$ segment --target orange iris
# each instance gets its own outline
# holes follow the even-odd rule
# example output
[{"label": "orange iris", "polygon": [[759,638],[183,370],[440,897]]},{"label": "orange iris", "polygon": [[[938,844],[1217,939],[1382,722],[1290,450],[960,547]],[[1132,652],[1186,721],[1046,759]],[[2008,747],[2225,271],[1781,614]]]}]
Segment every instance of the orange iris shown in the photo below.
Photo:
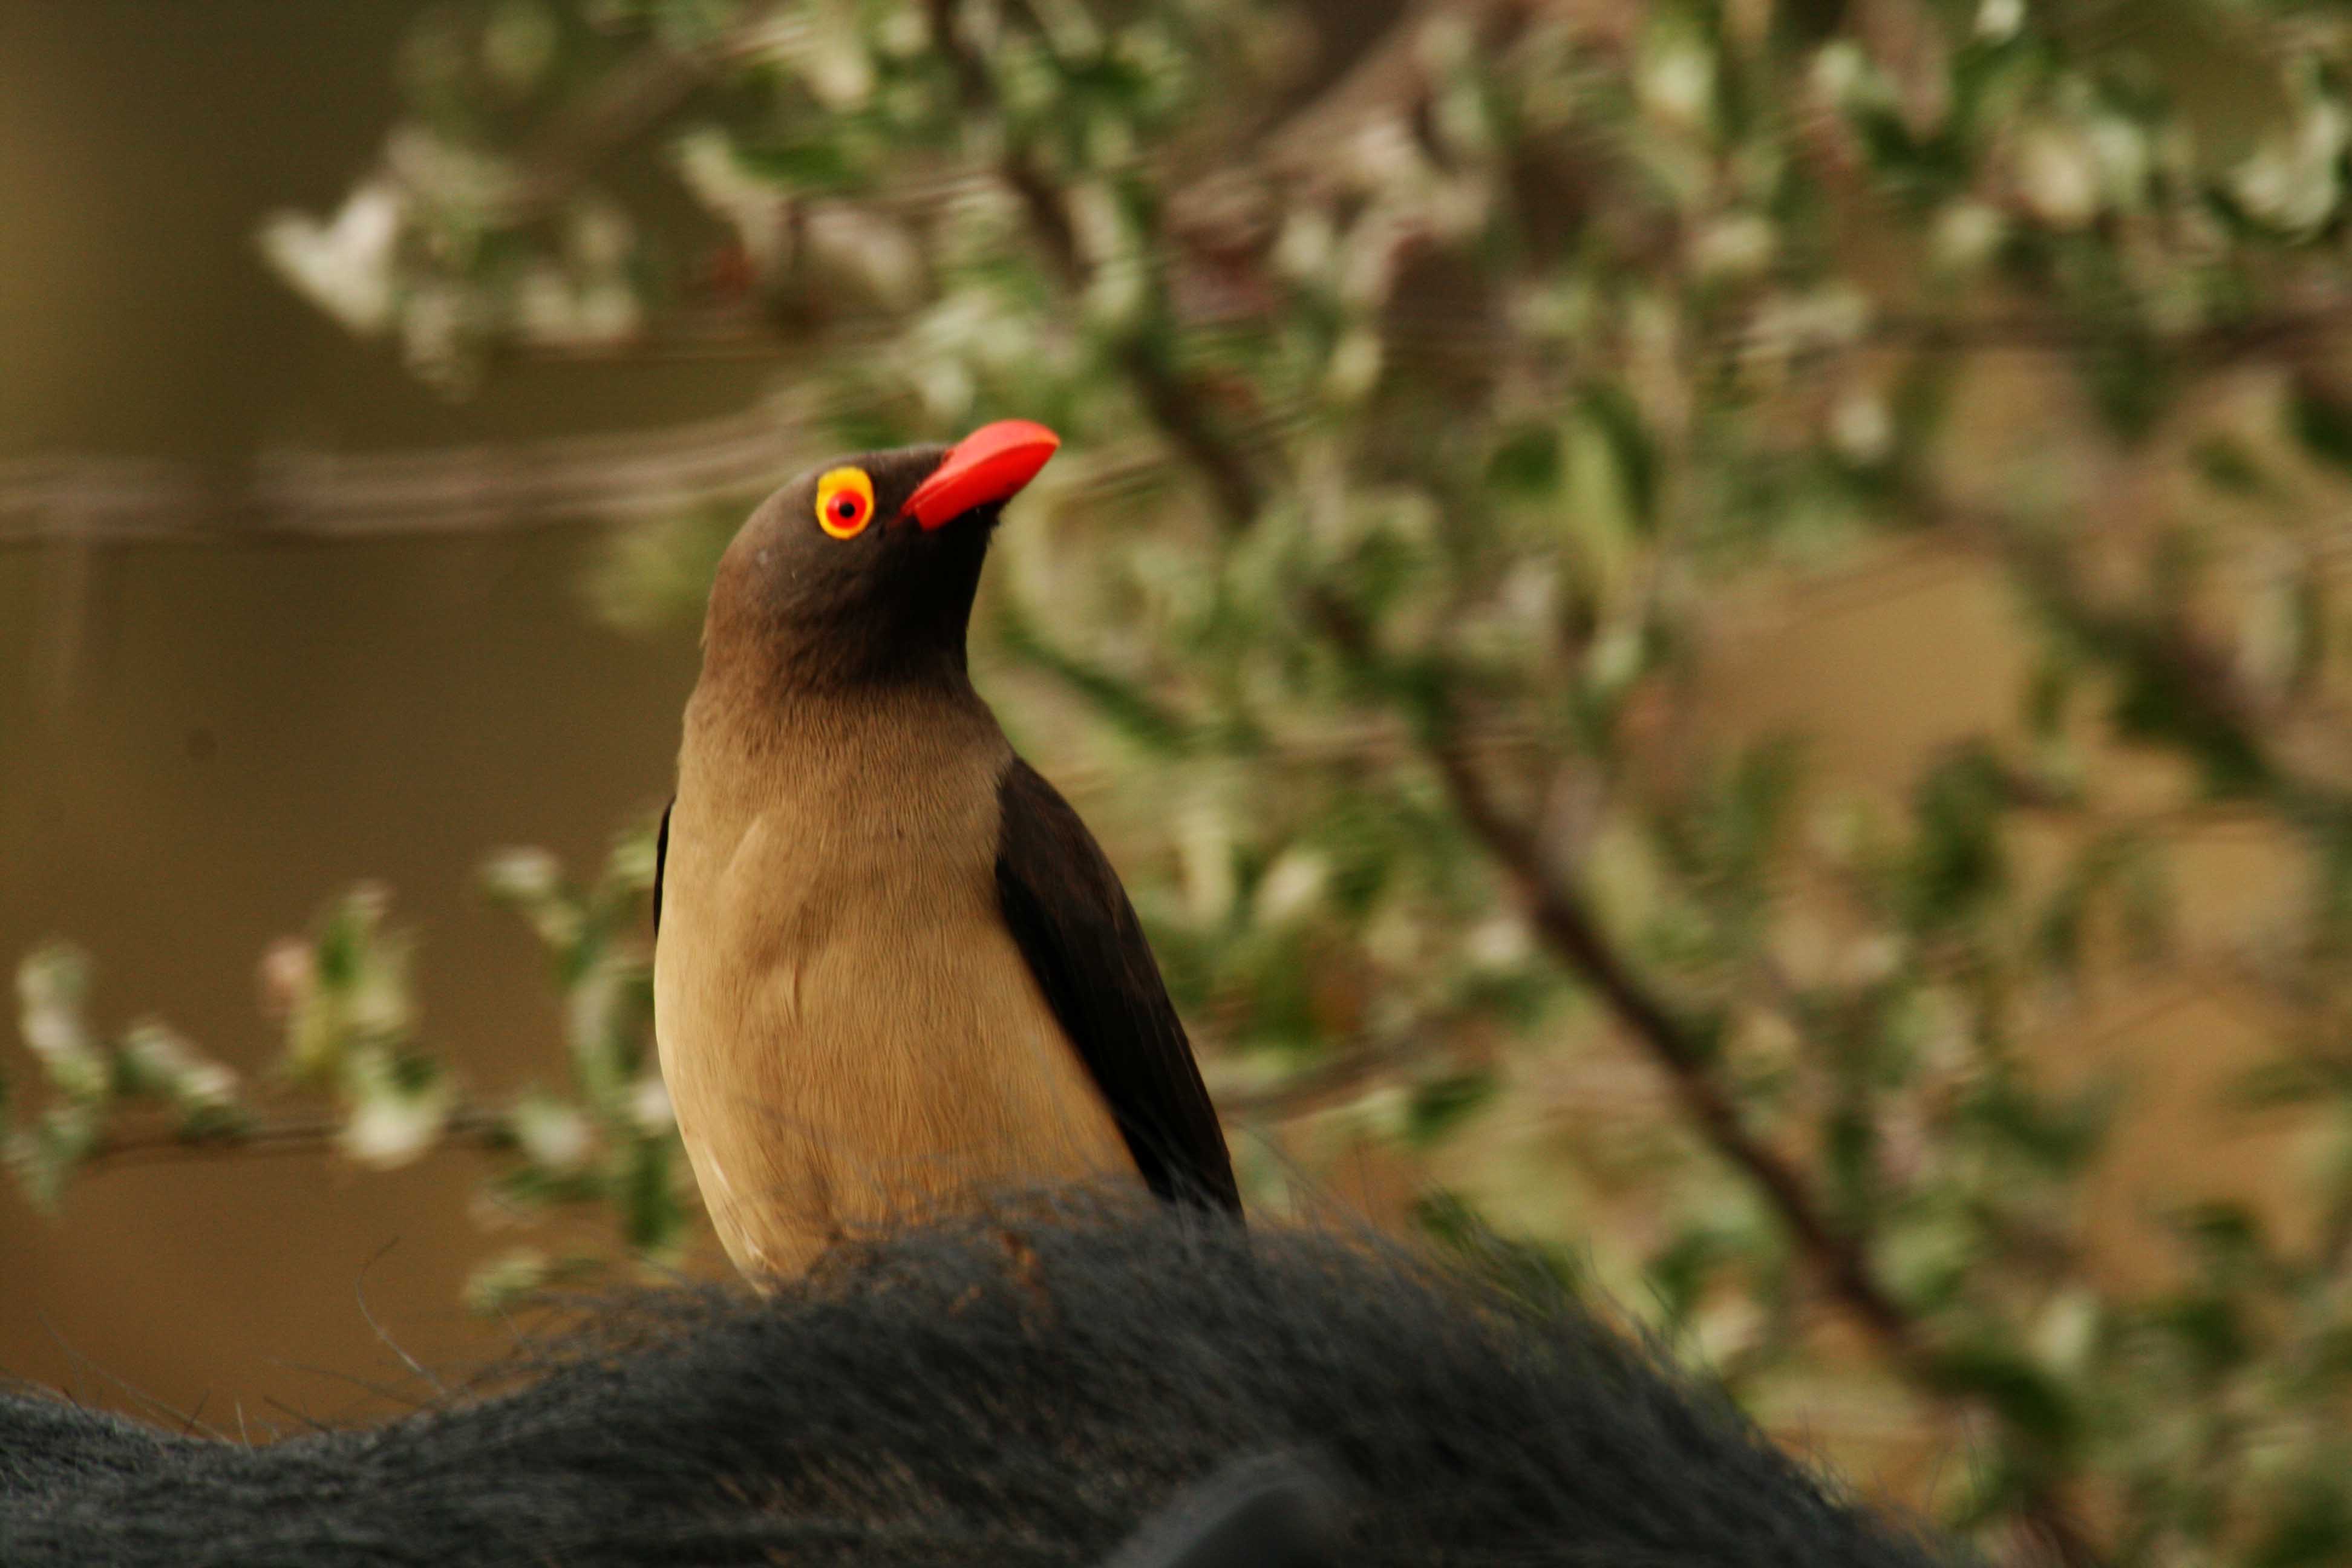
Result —
[{"label": "orange iris", "polygon": [[820,477],[816,488],[815,515],[825,532],[837,539],[848,540],[862,531],[870,521],[875,509],[874,489],[869,476],[858,468],[831,469]]}]

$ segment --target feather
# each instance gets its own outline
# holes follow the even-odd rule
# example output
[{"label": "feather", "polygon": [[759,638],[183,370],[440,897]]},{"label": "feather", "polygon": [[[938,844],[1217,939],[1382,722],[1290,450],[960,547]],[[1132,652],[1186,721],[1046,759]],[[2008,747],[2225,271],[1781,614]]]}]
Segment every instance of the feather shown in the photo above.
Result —
[{"label": "feather", "polygon": [[1015,756],[999,786],[1000,823],[995,878],[1006,923],[1059,1022],[1107,1102],[1136,1163],[1154,1194],[1238,1213],[1241,1206],[1226,1144],[1183,1029],[1128,897],[1103,852],[1076,814],[1041,774]]}]

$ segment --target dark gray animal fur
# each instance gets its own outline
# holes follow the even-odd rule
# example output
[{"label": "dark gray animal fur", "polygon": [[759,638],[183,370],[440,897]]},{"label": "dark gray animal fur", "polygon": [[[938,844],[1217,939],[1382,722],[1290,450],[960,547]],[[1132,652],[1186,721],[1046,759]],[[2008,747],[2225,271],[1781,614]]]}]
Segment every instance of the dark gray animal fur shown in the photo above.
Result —
[{"label": "dark gray animal fur", "polygon": [[1217,1223],[1175,1209],[1133,1203],[1006,1214],[885,1238],[834,1256],[814,1278],[763,1299],[740,1290],[677,1291],[596,1303],[585,1325],[488,1393],[376,1426],[299,1436],[257,1447],[177,1436],[29,1391],[0,1392],[0,1563],[13,1568],[82,1565],[653,1568],[671,1564],[1090,1564],[1115,1552],[1157,1512],[1238,1455],[1305,1454],[1338,1500],[1338,1563],[1357,1564],[1589,1564],[1595,1568],[1923,1568],[1958,1554],[1852,1504],[1758,1434],[1717,1395],[1663,1368],[1564,1298],[1532,1306],[1361,1238]]}]

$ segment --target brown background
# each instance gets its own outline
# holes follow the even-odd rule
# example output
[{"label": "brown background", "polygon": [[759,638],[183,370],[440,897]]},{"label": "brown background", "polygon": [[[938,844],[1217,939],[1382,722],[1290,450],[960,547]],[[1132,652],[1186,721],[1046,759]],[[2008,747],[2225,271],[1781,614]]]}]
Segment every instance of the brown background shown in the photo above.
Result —
[{"label": "brown background", "polygon": [[[666,794],[677,714],[696,662],[689,631],[636,642],[596,626],[578,603],[593,529],[565,524],[473,537],[369,544],[0,546],[0,962],[59,934],[98,955],[97,1019],[109,1026],[155,1010],[230,1060],[257,1065],[271,1048],[252,982],[257,955],[354,879],[383,878],[418,936],[427,1037],[484,1084],[509,1083],[554,1047],[555,1016],[530,937],[472,890],[481,855],[509,841],[543,842],[578,864]],[[391,65],[410,0],[0,0],[0,460],[63,452],[173,457],[234,483],[255,450],[275,442],[344,450],[419,447],[676,424],[748,406],[770,367],[729,363],[520,370],[460,405],[419,386],[386,346],[357,344],[266,276],[250,235],[271,207],[332,208],[394,111]],[[114,1405],[188,1413],[228,1430],[374,1409],[425,1392],[387,1341],[430,1365],[456,1364],[498,1343],[457,1306],[458,1280],[492,1245],[467,1217],[476,1170],[455,1157],[392,1175],[355,1175],[315,1156],[110,1170],[77,1184],[55,1221],[0,1188],[0,1370]],[[2011,721],[2022,645],[2005,598],[1959,563],[1924,556],[1853,593],[1802,595],[1733,642],[1715,706],[1725,735],[1794,724],[1811,731],[1820,776],[1893,795],[1935,744]],[[2209,1106],[2249,1031],[2209,1001],[2137,985],[2091,997],[2064,1067],[2124,1064],[2138,1087],[2138,1116],[2096,1187],[2110,1266],[2126,1274],[2155,1267],[2143,1219],[2184,1178],[2256,1187],[2284,1145]],[[2197,921],[2237,920],[2266,857],[2221,828],[2184,859],[2179,879]]]}]

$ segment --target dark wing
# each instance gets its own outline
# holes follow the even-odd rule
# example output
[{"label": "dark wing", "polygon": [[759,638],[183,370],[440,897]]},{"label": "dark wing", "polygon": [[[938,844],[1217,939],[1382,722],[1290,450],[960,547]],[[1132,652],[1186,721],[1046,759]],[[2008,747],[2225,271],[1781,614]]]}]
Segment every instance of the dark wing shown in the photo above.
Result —
[{"label": "dark wing", "polygon": [[656,849],[656,865],[651,892],[651,910],[655,936],[658,940],[667,842],[671,818],[676,804],[674,797],[665,807],[657,831]]},{"label": "dark wing", "polygon": [[1001,823],[995,871],[1003,917],[1065,1032],[1072,1040],[1111,1111],[1138,1167],[1154,1194],[1239,1213],[1240,1202],[1223,1136],[1182,1028],[1131,906],[1113,868],[1077,815],[1042,776],[1016,756],[1000,787]]}]

